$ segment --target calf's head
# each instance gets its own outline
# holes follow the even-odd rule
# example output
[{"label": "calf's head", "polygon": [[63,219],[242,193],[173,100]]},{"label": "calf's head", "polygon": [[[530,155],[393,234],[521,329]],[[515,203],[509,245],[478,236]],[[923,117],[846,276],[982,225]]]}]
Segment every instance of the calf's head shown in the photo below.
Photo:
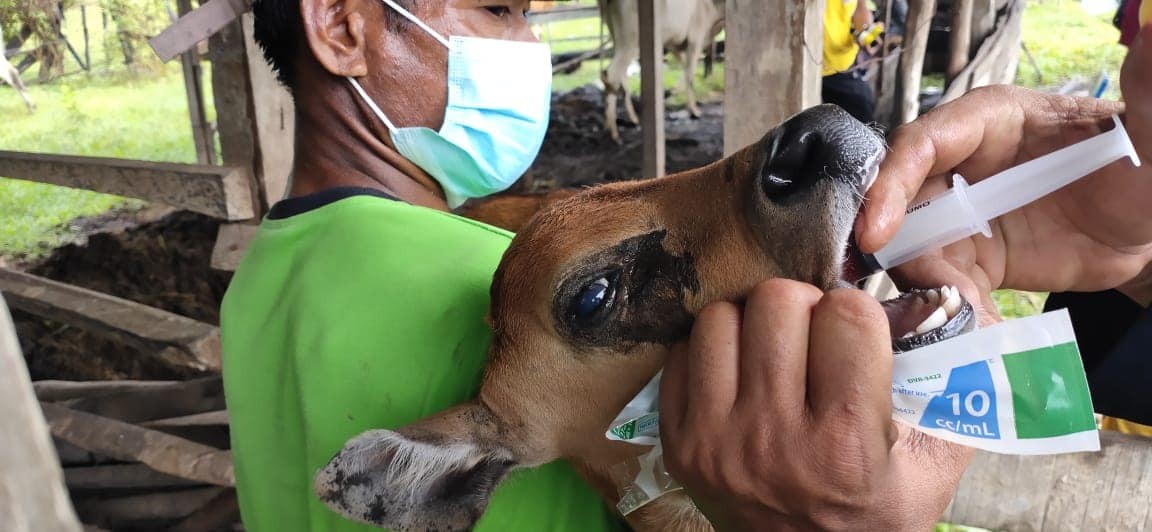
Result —
[{"label": "calf's head", "polygon": [[755,284],[772,277],[796,279],[828,289],[844,285],[851,229],[863,196],[885,151],[882,137],[835,106],[820,106],[798,114],[740,152],[709,166],[660,179],[607,185],[588,190],[537,215],[515,238],[496,274],[492,288],[491,318],[494,334],[483,384],[477,399],[398,430],[368,432],[351,441],[317,476],[316,491],[330,506],[352,518],[399,529],[468,529],[481,517],[493,487],[511,470],[566,457],[595,472],[637,454],[637,447],[606,440],[603,433],[614,416],[659,369],[669,345],[686,338],[697,310],[712,300],[739,301]]}]

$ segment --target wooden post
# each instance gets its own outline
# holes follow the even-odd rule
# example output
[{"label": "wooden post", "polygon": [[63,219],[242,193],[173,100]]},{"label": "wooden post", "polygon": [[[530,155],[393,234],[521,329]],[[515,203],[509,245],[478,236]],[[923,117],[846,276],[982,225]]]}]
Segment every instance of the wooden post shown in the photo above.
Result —
[{"label": "wooden post", "polygon": [[[216,164],[215,136],[211,124],[207,119],[205,109],[203,92],[202,71],[198,48],[195,46],[181,54],[181,61],[194,143],[197,155],[197,163],[211,165]],[[177,8],[179,16],[185,15],[192,10],[191,0],[177,0]]]},{"label": "wooden post", "polygon": [[826,0],[811,0],[780,2],[767,2],[763,0],[726,0],[726,75],[724,126],[724,154],[728,155],[758,140],[770,129],[795,113],[821,102],[821,70],[823,47],[823,17]]},{"label": "wooden post", "polygon": [[91,68],[90,45],[89,31],[87,22],[86,9],[86,5],[82,2],[80,6],[81,19],[84,42],[84,52],[85,62],[89,69]]},{"label": "wooden post", "polygon": [[254,132],[254,120],[251,102],[252,96],[242,26],[238,19],[226,25],[209,39],[209,53],[212,70],[211,83],[217,118],[217,124],[223,164],[252,169],[253,180],[249,184],[255,212],[261,215],[263,199],[258,187],[259,178],[255,173],[256,149]]},{"label": "wooden post", "polygon": [[942,95],[941,103],[949,102],[975,88],[988,85],[1013,83],[1020,58],[1023,12],[1026,4],[1025,0],[1009,0],[1004,15],[997,20],[996,31],[984,40],[967,66],[957,74]]},{"label": "wooden post", "polygon": [[80,532],[81,528],[64,487],[64,477],[44,418],[38,406],[10,316],[2,297],[0,297],[0,530],[11,531]]},{"label": "wooden post", "polygon": [[950,84],[969,62],[972,33],[974,0],[953,0],[949,38],[950,43],[948,64],[946,71],[946,81]]},{"label": "wooden post", "polygon": [[659,21],[663,19],[663,2],[659,0],[640,0],[639,5],[639,31],[641,74],[641,96],[642,104],[641,119],[643,139],[643,176],[648,177],[659,177],[665,174],[664,93],[663,74],[663,40]]},{"label": "wooden post", "polygon": [[294,158],[295,110],[291,95],[279,82],[254,39],[254,16],[250,12],[242,15],[242,23],[253,114],[253,133],[256,137],[254,168],[263,203],[266,208],[284,197]]},{"label": "wooden post", "polygon": [[975,0],[973,5],[972,28],[969,53],[971,57],[975,55],[979,46],[984,40],[994,30],[997,12],[997,0]]},{"label": "wooden post", "polygon": [[923,66],[931,25],[931,21],[935,8],[936,0],[909,0],[909,11],[904,42],[905,50],[901,60],[899,85],[900,107],[897,118],[897,125],[915,120],[919,113],[919,99]]},{"label": "wooden post", "polygon": [[227,46],[231,49],[218,49],[216,53],[227,59],[218,71],[214,60],[214,83],[217,74],[234,78],[226,84],[226,93],[216,95],[218,116],[223,116],[222,104],[243,114],[243,121],[220,121],[221,143],[227,137],[238,142],[235,150],[225,154],[225,160],[247,165],[253,169],[253,191],[257,199],[259,216],[252,222],[220,225],[213,254],[212,267],[224,270],[234,270],[243,254],[260,218],[270,206],[283,197],[287,189],[294,156],[295,109],[291,96],[279,83],[254,39],[253,14],[245,12],[238,23],[241,42],[218,43],[220,47]]}]

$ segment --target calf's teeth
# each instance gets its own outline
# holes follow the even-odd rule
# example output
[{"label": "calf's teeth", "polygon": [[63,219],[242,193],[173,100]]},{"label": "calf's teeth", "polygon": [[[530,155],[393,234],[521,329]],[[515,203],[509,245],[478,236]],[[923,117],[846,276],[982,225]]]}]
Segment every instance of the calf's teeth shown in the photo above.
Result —
[{"label": "calf's teeth", "polygon": [[933,305],[939,305],[941,298],[941,292],[938,290],[931,290],[926,293],[928,302]]},{"label": "calf's teeth", "polygon": [[952,286],[944,287],[943,300],[941,306],[948,317],[954,317],[959,311],[962,303],[962,299],[957,288]]},{"label": "calf's teeth", "polygon": [[918,325],[915,331],[917,334],[921,334],[942,326],[945,325],[948,319],[944,308],[941,307],[936,309],[931,315]]}]

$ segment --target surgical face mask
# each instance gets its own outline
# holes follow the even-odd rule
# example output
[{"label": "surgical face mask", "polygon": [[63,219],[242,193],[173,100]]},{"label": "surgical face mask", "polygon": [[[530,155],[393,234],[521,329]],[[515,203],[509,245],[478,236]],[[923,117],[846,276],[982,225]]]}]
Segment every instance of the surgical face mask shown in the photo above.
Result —
[{"label": "surgical face mask", "polygon": [[444,190],[448,205],[453,209],[469,198],[482,197],[507,189],[527,170],[539,151],[548,125],[551,91],[551,54],[547,44],[453,36],[447,40],[392,0],[381,0],[448,48],[447,105],[442,126],[438,132],[425,127],[396,127],[365,92],[356,80],[349,77],[349,82],[370,109],[386,126],[399,153],[436,179]]}]

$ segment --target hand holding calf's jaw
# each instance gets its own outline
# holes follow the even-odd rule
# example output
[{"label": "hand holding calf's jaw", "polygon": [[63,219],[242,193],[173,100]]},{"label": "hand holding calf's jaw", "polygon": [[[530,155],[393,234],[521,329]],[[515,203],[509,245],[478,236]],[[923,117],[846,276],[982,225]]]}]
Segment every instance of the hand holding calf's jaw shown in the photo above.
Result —
[{"label": "hand holding calf's jaw", "polygon": [[844,289],[824,293],[811,285],[776,278],[758,285],[750,294],[743,309],[729,303],[714,303],[701,310],[689,341],[673,349],[663,373],[661,395],[661,423],[665,464],[719,529],[842,529],[927,530],[947,506],[972,451],[895,425],[891,417],[892,349],[888,322],[879,304],[863,292]]}]

